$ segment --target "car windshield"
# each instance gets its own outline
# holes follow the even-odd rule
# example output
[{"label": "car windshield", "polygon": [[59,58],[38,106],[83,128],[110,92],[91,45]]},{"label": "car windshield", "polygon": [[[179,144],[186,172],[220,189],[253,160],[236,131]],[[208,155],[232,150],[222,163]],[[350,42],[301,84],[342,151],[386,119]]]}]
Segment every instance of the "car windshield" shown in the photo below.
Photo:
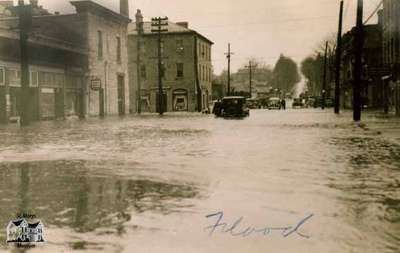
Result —
[{"label": "car windshield", "polygon": [[223,101],[225,103],[223,104],[230,105],[235,105],[239,104],[240,101],[237,99],[227,99]]}]

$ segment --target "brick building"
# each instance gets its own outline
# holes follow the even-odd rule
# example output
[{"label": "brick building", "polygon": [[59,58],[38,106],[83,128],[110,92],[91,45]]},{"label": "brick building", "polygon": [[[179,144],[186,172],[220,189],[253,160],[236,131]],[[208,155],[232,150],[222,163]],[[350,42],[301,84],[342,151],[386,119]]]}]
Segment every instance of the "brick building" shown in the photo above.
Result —
[{"label": "brick building", "polygon": [[390,71],[390,75],[383,77],[388,95],[389,104],[395,106],[396,113],[400,116],[400,1],[396,0],[384,0],[383,3],[383,61],[386,68]]},{"label": "brick building", "polygon": [[[163,79],[164,103],[164,107],[166,112],[179,111],[188,111],[192,112],[197,111],[207,110],[212,100],[212,89],[211,85],[212,77],[211,48],[213,44],[209,39],[193,30],[189,29],[187,21],[178,23],[168,22],[168,32],[162,34]],[[158,111],[158,61],[156,57],[158,51],[157,38],[157,34],[151,32],[151,22],[144,22],[139,10],[136,16],[137,22],[130,24],[129,29],[129,43],[128,47],[129,55],[129,73],[131,101],[131,112],[137,112],[139,103],[141,103],[141,111],[146,112],[154,112]],[[138,24],[142,24],[143,31],[139,37],[139,45],[138,42]]]},{"label": "brick building", "polygon": [[61,118],[74,115],[82,117],[115,114],[124,114],[129,106],[128,68],[127,47],[127,26],[130,21],[126,14],[122,15],[90,1],[72,1],[71,3],[76,9],[76,13],[63,15],[57,14],[51,14],[37,4],[37,0],[31,0],[33,19],[28,44],[29,51],[30,93],[29,101],[21,101],[20,54],[19,42],[19,33],[15,29],[18,25],[19,21],[14,12],[4,11],[7,15],[0,16],[0,122],[6,122],[20,114],[21,103],[29,103],[31,120],[37,120],[51,118]]},{"label": "brick building", "polygon": [[[364,37],[363,60],[362,83],[362,89],[361,93],[363,100],[363,105],[372,108],[382,108],[383,104],[383,87],[382,76],[385,73],[382,68],[382,24],[380,18],[378,24],[364,25]],[[342,76],[342,90],[341,88],[342,96],[342,107],[347,108],[352,108],[353,104],[353,78],[355,54],[353,49],[354,41],[354,29],[343,35],[343,42],[344,46],[342,59],[343,61],[341,78]]]}]

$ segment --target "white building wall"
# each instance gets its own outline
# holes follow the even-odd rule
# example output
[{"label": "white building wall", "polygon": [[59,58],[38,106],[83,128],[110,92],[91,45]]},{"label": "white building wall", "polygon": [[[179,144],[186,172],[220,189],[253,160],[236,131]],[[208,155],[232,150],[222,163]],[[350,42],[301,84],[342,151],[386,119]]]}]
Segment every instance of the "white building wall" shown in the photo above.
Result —
[{"label": "white building wall", "polygon": [[[99,91],[91,89],[91,80],[97,78],[101,80],[101,85],[104,91],[105,115],[114,115],[118,114],[118,75],[124,76],[125,92],[125,112],[129,112],[129,88],[127,66],[128,66],[127,39],[127,25],[118,23],[97,15],[89,13],[88,16],[88,43],[89,53],[88,57],[87,94],[88,114],[92,116],[97,116],[100,112],[100,108]],[[98,44],[99,38],[98,33],[100,30],[102,34],[103,44],[103,55],[100,59],[98,56]],[[117,62],[117,37],[119,37],[121,41],[121,62]]]}]

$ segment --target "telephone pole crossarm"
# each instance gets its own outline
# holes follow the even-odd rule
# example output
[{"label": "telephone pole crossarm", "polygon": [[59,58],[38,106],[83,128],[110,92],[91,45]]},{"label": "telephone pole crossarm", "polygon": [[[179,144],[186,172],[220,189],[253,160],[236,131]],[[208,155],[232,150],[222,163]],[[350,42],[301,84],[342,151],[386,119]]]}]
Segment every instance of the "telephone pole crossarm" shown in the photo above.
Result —
[{"label": "telephone pole crossarm", "polygon": [[336,56],[335,77],[335,100],[334,107],[335,105],[334,112],[337,114],[341,113],[340,112],[340,93],[341,95],[340,86],[340,79],[342,50],[342,35],[343,15],[343,0],[340,3],[339,19],[339,23],[337,39]]},{"label": "telephone pole crossarm", "polygon": [[29,113],[30,107],[30,101],[31,101],[29,89],[29,47],[28,43],[29,35],[31,31],[32,27],[32,5],[24,5],[23,2],[19,2],[19,4],[16,8],[18,14],[19,20],[20,46],[21,77],[21,101],[23,101],[21,105],[21,110],[20,125],[25,126],[29,125],[30,117]]},{"label": "telephone pole crossarm", "polygon": [[166,17],[163,18],[160,17],[156,18],[152,18],[152,23],[151,25],[153,29],[150,31],[153,33],[157,33],[158,55],[157,57],[158,61],[158,111],[161,116],[165,111],[164,104],[164,96],[163,85],[162,81],[164,72],[163,69],[163,65],[162,58],[163,60],[162,43],[162,37],[161,39],[162,33],[168,32],[168,29],[164,27],[168,27],[168,18]]},{"label": "telephone pole crossarm", "polygon": [[226,53],[225,54],[227,58],[228,62],[228,69],[227,84],[228,88],[227,86],[227,96],[230,96],[231,88],[230,66],[231,64],[231,56],[235,54],[232,52],[231,51],[230,42],[228,45],[228,52]]},{"label": "telephone pole crossarm", "polygon": [[257,68],[257,64],[253,64],[253,62],[251,61],[249,61],[249,65],[244,67],[249,68],[249,94],[251,99],[252,97],[252,80],[254,72],[253,73],[254,68]]},{"label": "telephone pole crossarm", "polygon": [[353,119],[357,122],[361,120],[361,112],[362,108],[361,95],[362,69],[362,58],[364,42],[363,19],[363,0],[358,0],[357,5],[357,19],[355,31],[354,47],[355,53],[354,73],[353,92]]}]

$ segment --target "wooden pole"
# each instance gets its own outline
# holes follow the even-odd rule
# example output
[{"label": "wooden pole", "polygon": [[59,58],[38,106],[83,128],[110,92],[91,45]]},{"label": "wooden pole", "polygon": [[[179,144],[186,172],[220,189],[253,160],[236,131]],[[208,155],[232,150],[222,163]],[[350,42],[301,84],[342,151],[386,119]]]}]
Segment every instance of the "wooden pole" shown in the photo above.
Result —
[{"label": "wooden pole", "polygon": [[151,31],[153,32],[157,32],[158,56],[157,54],[158,64],[158,105],[159,113],[161,116],[165,112],[164,107],[164,101],[163,84],[162,80],[164,72],[163,68],[162,57],[163,59],[162,52],[162,33],[168,31],[168,29],[163,29],[164,25],[166,28],[168,25],[168,19],[167,17],[163,18],[159,17],[157,18],[153,18],[152,21],[152,27],[156,27],[157,28]]},{"label": "wooden pole", "polygon": [[338,34],[337,38],[336,57],[335,80],[335,95],[334,110],[335,114],[339,114],[340,112],[340,95],[341,91],[340,88],[340,80],[341,64],[342,44],[342,33],[343,13],[343,0],[340,2],[339,21]]},{"label": "wooden pole", "polygon": [[18,7],[18,11],[20,26],[19,24],[20,36],[20,52],[21,74],[21,97],[20,101],[22,101],[21,105],[20,120],[20,125],[25,126],[29,125],[30,121],[29,108],[30,110],[30,100],[31,102],[29,91],[29,50],[28,43],[29,33],[31,29],[32,25],[32,10],[30,5],[25,5],[21,1]]},{"label": "wooden pole", "polygon": [[362,56],[364,43],[363,34],[363,0],[358,0],[357,9],[357,19],[355,31],[355,38],[354,42],[355,58],[354,71],[353,94],[353,119],[357,122],[361,120],[361,108],[362,110],[361,99],[362,65]]},{"label": "wooden pole", "polygon": [[327,60],[328,48],[329,44],[327,40],[325,48],[324,63],[323,79],[322,96],[322,100],[321,107],[323,111],[325,109],[326,99],[326,90],[327,72]]},{"label": "wooden pole", "polygon": [[231,69],[230,67],[231,63],[231,57],[234,53],[231,52],[230,42],[228,45],[228,52],[224,54],[227,56],[228,64],[228,69],[227,84],[228,88],[227,86],[227,96],[230,96],[231,92],[231,73],[230,75]]}]

